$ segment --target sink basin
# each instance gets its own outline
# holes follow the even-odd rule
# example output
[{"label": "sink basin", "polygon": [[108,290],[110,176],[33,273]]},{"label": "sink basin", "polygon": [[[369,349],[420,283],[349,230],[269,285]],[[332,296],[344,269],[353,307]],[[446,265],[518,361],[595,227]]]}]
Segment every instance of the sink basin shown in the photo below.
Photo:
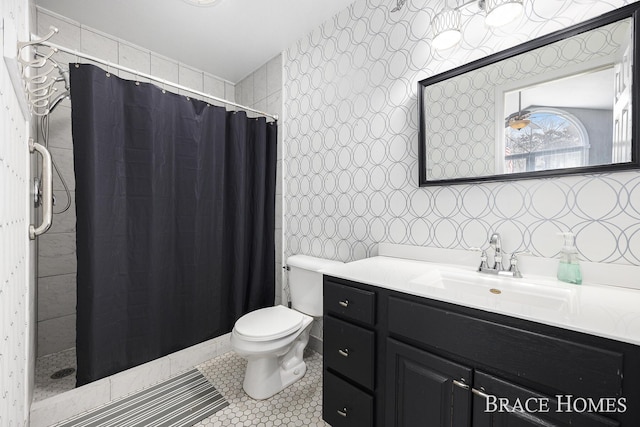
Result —
[{"label": "sink basin", "polygon": [[476,301],[495,306],[506,305],[532,306],[557,311],[564,311],[570,309],[572,297],[575,293],[575,289],[561,287],[552,282],[544,284],[527,280],[526,278],[516,278],[488,275],[476,272],[460,270],[435,269],[427,273],[410,280],[409,284],[414,288],[424,287],[429,293],[438,294],[442,296],[446,295],[464,302],[471,302]]}]

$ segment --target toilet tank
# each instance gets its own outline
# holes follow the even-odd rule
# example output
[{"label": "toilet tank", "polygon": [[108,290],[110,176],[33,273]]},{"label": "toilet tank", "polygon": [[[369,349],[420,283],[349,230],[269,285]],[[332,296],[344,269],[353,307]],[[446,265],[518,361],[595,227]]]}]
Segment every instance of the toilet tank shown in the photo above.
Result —
[{"label": "toilet tank", "polygon": [[292,255],[287,260],[287,264],[289,268],[288,281],[291,298],[292,308],[311,316],[317,317],[322,316],[323,312],[323,275],[318,271],[333,265],[342,264],[342,262],[313,257],[304,255]]}]

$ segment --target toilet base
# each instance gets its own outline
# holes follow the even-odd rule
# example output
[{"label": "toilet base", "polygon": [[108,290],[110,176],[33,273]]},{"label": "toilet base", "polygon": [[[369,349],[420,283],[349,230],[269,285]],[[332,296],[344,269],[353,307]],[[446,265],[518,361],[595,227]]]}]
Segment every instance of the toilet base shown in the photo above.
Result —
[{"label": "toilet base", "polygon": [[292,347],[284,356],[276,357],[247,357],[248,362],[243,383],[243,390],[252,398],[258,400],[266,399],[278,393],[304,376],[306,372],[306,364],[303,359],[303,352],[309,340],[309,326],[294,343]]},{"label": "toilet base", "polygon": [[[249,362],[247,366],[247,370],[243,384],[244,391],[252,398],[258,400],[266,399],[278,393],[304,376],[306,372],[306,363],[302,362],[290,370],[282,370],[277,367],[269,366],[272,363],[264,363],[264,360],[259,360],[254,363]],[[257,382],[258,375],[262,375],[262,380]],[[268,374],[264,374],[266,365]],[[272,359],[265,362],[272,362],[275,360]],[[254,375],[255,370],[260,373]]]}]

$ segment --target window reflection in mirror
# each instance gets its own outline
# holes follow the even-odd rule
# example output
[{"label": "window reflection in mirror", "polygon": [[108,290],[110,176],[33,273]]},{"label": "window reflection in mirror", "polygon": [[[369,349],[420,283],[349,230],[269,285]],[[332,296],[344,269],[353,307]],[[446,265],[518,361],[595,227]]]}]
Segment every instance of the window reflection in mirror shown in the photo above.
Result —
[{"label": "window reflection in mirror", "polygon": [[624,68],[630,64],[622,60],[599,69],[506,93],[504,99],[505,118],[504,123],[504,156],[503,173],[517,173],[608,164],[631,161],[631,140],[629,118],[631,86],[625,80],[625,75],[631,74]]},{"label": "window reflection in mirror", "polygon": [[[505,127],[505,140],[504,173],[516,173],[584,166],[597,163],[589,163],[589,135],[581,121],[567,110],[537,107],[529,109],[523,121],[527,122],[526,126],[519,128]],[[610,154],[607,160],[602,160],[599,164],[608,163],[611,158]],[[607,119],[610,121],[610,113]]]}]

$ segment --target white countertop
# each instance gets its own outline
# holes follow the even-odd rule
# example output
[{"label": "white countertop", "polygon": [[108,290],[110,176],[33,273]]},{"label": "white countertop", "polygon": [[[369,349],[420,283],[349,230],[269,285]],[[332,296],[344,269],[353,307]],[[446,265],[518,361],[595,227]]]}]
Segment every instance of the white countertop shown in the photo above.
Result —
[{"label": "white countertop", "polygon": [[[407,259],[382,255],[329,267],[322,270],[324,274],[410,294],[528,320],[625,342],[640,346],[640,290],[587,283],[580,285],[568,284],[553,278],[522,273],[525,279],[506,278],[476,272],[474,267],[469,265],[454,265],[437,262]],[[437,279],[443,275],[450,277],[471,277],[476,288],[469,285],[459,287],[455,285],[441,287]],[[489,293],[489,288],[501,290],[502,294]],[[508,299],[516,295],[515,300]]]}]

